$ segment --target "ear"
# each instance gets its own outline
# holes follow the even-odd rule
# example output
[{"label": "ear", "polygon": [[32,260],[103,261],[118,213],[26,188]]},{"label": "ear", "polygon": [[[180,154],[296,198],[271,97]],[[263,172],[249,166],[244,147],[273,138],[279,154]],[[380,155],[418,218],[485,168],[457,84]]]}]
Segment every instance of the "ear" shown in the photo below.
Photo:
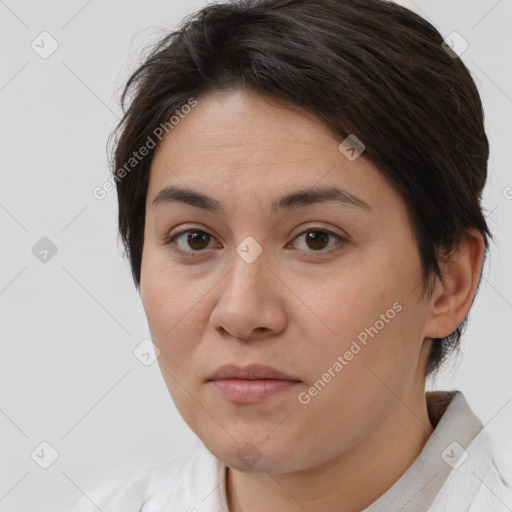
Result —
[{"label": "ear", "polygon": [[441,338],[449,335],[460,325],[470,308],[479,282],[484,253],[484,242],[482,234],[476,229],[472,228],[467,231],[458,247],[447,257],[448,261],[440,262],[441,278],[436,277],[435,289],[429,301],[430,312],[425,325],[425,338]]}]

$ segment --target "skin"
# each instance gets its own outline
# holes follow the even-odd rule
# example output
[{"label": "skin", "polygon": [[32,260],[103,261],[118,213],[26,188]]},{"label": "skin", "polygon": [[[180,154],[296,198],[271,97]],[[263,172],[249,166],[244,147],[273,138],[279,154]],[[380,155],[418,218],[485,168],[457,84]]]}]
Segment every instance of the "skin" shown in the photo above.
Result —
[{"label": "skin", "polygon": [[[432,433],[425,400],[425,370],[431,338],[448,335],[460,324],[472,304],[483,259],[483,241],[480,233],[470,230],[450,263],[442,264],[443,281],[437,280],[432,297],[421,297],[421,263],[405,202],[364,155],[351,162],[337,148],[342,141],[311,114],[251,91],[210,92],[198,98],[198,105],[163,138],[152,161],[147,199],[140,291],[152,338],[161,352],[158,360],[170,393],[182,417],[213,454],[230,468],[225,484],[230,512],[360,511],[386,492],[413,462]],[[207,379],[220,366],[229,362],[244,366],[255,362],[272,366],[302,381],[294,387],[255,405],[229,402]],[[329,184],[342,188],[368,203],[371,211],[331,201],[273,214],[270,210],[270,201],[303,187],[310,189]],[[377,322],[396,302],[402,307],[307,405],[298,400],[350,347],[357,335]],[[217,199],[224,207],[222,215],[174,201],[152,208],[153,198],[167,185],[184,186]],[[263,252],[250,264],[235,251],[248,235],[258,242]],[[172,246],[164,243],[173,234],[192,228],[212,235],[189,245],[184,234]],[[305,230],[328,230],[347,239],[342,243],[331,235],[321,243],[308,243]],[[236,455],[246,443],[261,458],[251,467]],[[196,259],[170,250],[176,246]]]}]

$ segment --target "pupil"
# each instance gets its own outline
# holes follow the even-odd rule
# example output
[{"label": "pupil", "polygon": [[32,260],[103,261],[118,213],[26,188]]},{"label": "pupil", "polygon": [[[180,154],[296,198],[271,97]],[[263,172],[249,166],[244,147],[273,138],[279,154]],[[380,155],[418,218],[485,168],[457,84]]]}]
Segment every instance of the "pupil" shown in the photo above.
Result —
[{"label": "pupil", "polygon": [[[308,246],[311,241],[313,244],[312,248],[310,245],[310,248],[315,249],[321,249],[325,245],[324,242],[327,243],[327,242],[329,235],[328,233],[321,231],[310,231],[307,236]],[[319,241],[322,247],[315,246]],[[315,236],[318,235],[320,236]]]},{"label": "pupil", "polygon": [[[187,241],[188,242],[190,247],[194,249],[200,249],[205,247],[201,247],[201,243],[199,243],[200,247],[197,247],[193,246],[194,243],[198,242],[198,239],[202,238],[203,242],[206,237],[206,233],[197,232],[193,232],[188,234]],[[192,245],[191,244],[192,241]]]}]

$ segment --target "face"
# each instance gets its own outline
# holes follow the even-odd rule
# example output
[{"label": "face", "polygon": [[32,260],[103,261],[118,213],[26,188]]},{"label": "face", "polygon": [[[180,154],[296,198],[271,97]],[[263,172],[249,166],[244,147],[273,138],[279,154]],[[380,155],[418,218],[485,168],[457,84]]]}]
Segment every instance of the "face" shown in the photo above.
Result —
[{"label": "face", "polygon": [[[185,421],[213,454],[231,467],[248,472],[282,472],[306,470],[343,454],[379,428],[396,404],[396,395],[407,396],[421,386],[422,347],[428,308],[420,299],[421,265],[405,202],[363,154],[354,160],[339,149],[341,141],[312,115],[251,92],[236,91],[201,95],[196,106],[161,140],[152,161],[147,199],[140,291],[153,342],[160,349],[159,363],[171,396]],[[216,370],[229,363],[243,369],[257,363],[281,372],[290,379],[262,379],[262,374],[244,375],[253,379],[210,379]],[[167,187],[191,191],[208,199],[166,191]],[[259,459],[253,466],[245,455]]]}]

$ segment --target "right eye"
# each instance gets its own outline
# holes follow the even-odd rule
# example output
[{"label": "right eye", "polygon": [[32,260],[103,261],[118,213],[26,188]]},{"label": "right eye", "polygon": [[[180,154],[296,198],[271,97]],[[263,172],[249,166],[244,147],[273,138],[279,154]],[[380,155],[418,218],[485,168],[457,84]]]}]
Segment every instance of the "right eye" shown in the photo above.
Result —
[{"label": "right eye", "polygon": [[[213,236],[205,231],[196,229],[185,229],[171,236],[165,243],[174,252],[191,258],[198,257],[194,253],[206,252],[204,251],[208,246],[210,241],[214,240]],[[182,241],[181,248],[179,242]],[[185,238],[182,237],[186,234]]]}]

